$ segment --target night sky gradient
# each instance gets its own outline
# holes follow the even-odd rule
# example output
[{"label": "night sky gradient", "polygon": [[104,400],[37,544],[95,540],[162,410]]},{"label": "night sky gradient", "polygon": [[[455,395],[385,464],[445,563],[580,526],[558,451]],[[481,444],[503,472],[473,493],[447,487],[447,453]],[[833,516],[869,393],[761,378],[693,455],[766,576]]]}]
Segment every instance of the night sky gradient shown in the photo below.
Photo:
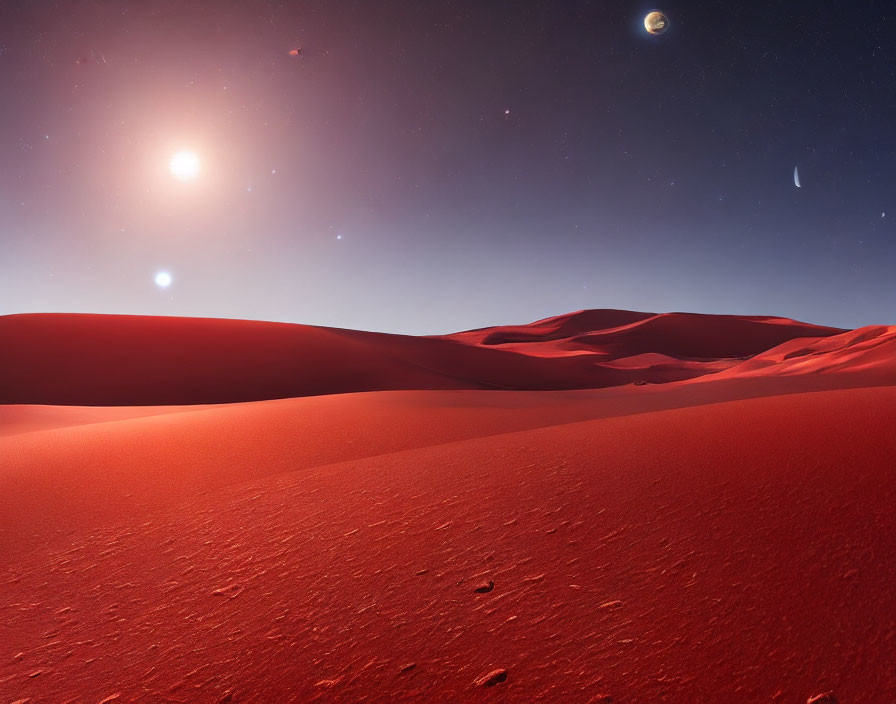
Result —
[{"label": "night sky gradient", "polygon": [[[5,2],[0,12],[0,313],[64,311],[251,318],[406,333],[439,333],[494,324],[521,323],[582,308],[780,315],[843,327],[896,322],[896,42],[886,3],[866,1],[806,2],[621,2],[472,0],[453,2],[326,0],[299,2],[211,1]],[[195,149],[204,164],[200,179],[185,184],[170,178],[168,160],[180,148]],[[661,9],[671,21],[668,33],[650,37],[641,22],[650,9]],[[152,281],[159,270],[170,271],[175,282],[163,291]],[[798,164],[802,189],[792,182]]]}]

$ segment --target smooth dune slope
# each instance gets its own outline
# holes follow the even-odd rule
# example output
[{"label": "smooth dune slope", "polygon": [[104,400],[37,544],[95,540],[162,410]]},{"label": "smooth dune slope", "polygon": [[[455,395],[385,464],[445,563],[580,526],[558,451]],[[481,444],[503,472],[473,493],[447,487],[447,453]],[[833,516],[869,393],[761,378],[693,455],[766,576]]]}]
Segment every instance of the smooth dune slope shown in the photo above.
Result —
[{"label": "smooth dune slope", "polygon": [[[0,324],[0,403],[76,405],[162,405],[223,403],[363,391],[410,389],[506,389],[527,390],[599,388],[636,382],[666,383],[721,371],[749,356],[796,337],[823,336],[842,331],[782,319],[676,314],[657,315],[619,311],[586,311],[525,326],[440,337],[415,337],[307,326],[232,320],[55,314],[2,316]],[[508,346],[499,340],[525,340]]]},{"label": "smooth dune slope", "polygon": [[[255,402],[199,406],[83,407],[13,405],[0,407],[0,529],[0,550],[21,548],[26,538],[38,543],[48,538],[47,530],[60,531],[63,525],[88,522],[101,514],[118,511],[123,504],[135,510],[163,496],[171,498],[185,489],[203,488],[262,474],[275,473],[478,437],[599,418],[614,417],[761,397],[895,384],[894,359],[887,356],[888,364],[862,364],[858,370],[835,373],[730,376],[719,374],[688,383],[542,392],[453,390],[350,393]],[[61,513],[50,525],[34,520],[34,516]],[[137,473],[132,470],[128,453],[144,458]],[[93,489],[108,484],[108,490],[98,495]],[[259,466],[258,457],[277,458]],[[121,477],[123,484],[109,483],[109,477]],[[209,456],[222,458],[217,464],[208,461]]]},{"label": "smooth dune slope", "polygon": [[[42,542],[0,560],[0,701],[303,702],[467,701],[472,702],[802,702],[830,689],[843,701],[883,704],[896,700],[892,647],[896,634],[892,584],[896,583],[896,465],[896,388],[861,388],[735,401],[484,435],[502,429],[507,408],[480,408],[475,422],[444,407],[414,429],[384,406],[377,426],[358,425],[369,409],[346,419],[339,444],[349,461],[327,464],[325,444],[303,462],[285,410],[300,399],[232,407],[268,413],[253,424],[214,408],[22,434],[0,441],[24,473],[1,491],[6,547],[41,532]],[[89,470],[91,453],[112,465],[79,480],[72,458]],[[388,449],[389,435],[417,437],[422,446]],[[32,524],[24,520],[21,505],[57,502],[56,510],[32,510]],[[433,392],[402,397],[422,411]],[[445,426],[472,436],[441,444]],[[265,426],[275,440],[249,439]],[[351,435],[365,447],[351,458]],[[151,491],[146,477],[165,477]],[[344,397],[360,402],[383,394]]]},{"label": "smooth dune slope", "polygon": [[747,378],[772,375],[783,376],[814,374],[860,375],[868,385],[896,383],[896,326],[869,326],[824,338],[796,339],[782,344],[759,354],[749,360],[731,367],[715,378]]},{"label": "smooth dune slope", "polygon": [[153,405],[221,403],[362,391],[402,389],[554,389],[596,387],[627,383],[637,377],[631,371],[600,368],[583,359],[552,360],[436,339],[283,324],[231,320],[51,314],[0,317],[0,337],[14,342],[0,348],[0,402],[11,403],[78,405]]},{"label": "smooth dune slope", "polygon": [[0,437],[55,428],[90,424],[200,409],[205,406],[62,406],[18,404],[14,405],[0,405]]}]

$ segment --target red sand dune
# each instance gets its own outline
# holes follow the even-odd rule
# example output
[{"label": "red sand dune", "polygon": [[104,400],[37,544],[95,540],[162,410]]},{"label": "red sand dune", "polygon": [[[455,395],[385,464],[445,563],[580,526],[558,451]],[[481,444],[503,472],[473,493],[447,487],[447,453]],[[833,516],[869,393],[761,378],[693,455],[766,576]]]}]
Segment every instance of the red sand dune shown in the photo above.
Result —
[{"label": "red sand dune", "polygon": [[[83,315],[17,315],[0,317],[0,338],[13,342],[0,347],[0,403],[82,405],[156,405],[222,403],[361,391],[405,389],[563,389],[607,387],[641,381],[664,383],[717,372],[747,357],[797,337],[819,337],[843,332],[779,318],[677,314],[658,315],[620,311],[585,311],[520,327],[493,329],[442,337],[415,337],[296,325],[230,320]],[[521,340],[525,334],[536,340],[504,349],[495,340]],[[636,363],[626,365],[619,360],[640,356]]]},{"label": "red sand dune", "polygon": [[[842,703],[889,704],[896,700],[892,655],[896,636],[896,481],[896,329],[879,327],[840,333],[823,328],[794,340],[807,326],[777,319],[744,319],[765,346],[745,361],[692,355],[722,370],[683,382],[564,391],[392,390],[189,407],[79,407],[14,405],[0,411],[0,697],[1,702],[494,702],[803,702],[832,690]],[[3,352],[3,394],[53,394],[63,351],[77,357],[65,369],[83,374],[58,392],[86,403],[116,392],[101,366],[117,381],[142,368],[169,396],[196,373],[201,380],[182,392],[192,399],[232,384],[242,394],[302,388],[349,390],[383,369],[382,385],[452,379],[472,386],[483,377],[448,377],[455,364],[512,378],[527,367],[490,368],[493,359],[532,360],[552,366],[558,357],[489,349],[481,340],[428,340],[294,326],[92,316],[13,316],[0,320],[0,335],[37,355]],[[643,351],[645,325],[658,316],[595,311],[533,324],[561,337],[506,344],[547,345],[586,335],[575,325],[629,328],[632,344],[622,351],[620,334],[609,333],[600,353],[619,370],[681,364],[695,339],[675,343],[667,316],[656,326],[657,350]],[[137,344],[159,330],[186,347],[179,354],[159,345],[168,372]],[[691,337],[705,334],[713,352],[753,349],[760,343],[715,341],[702,319],[681,324]],[[286,347],[325,377],[304,373],[277,386],[278,374],[299,368]],[[117,398],[151,397],[151,385],[142,380],[119,390]],[[223,341],[247,357],[221,360],[210,343]],[[98,359],[83,337],[86,324],[105,345]],[[338,365],[361,358],[367,366],[357,373]],[[249,380],[223,374],[264,368]],[[419,351],[428,368],[409,372]],[[576,368],[546,366],[561,378]],[[22,336],[5,337],[11,321]],[[57,349],[38,356],[48,339]],[[769,329],[790,331],[782,342]]]},{"label": "red sand dune", "polygon": [[[383,434],[345,463],[307,466],[291,439],[291,427],[270,417],[285,400],[232,408],[262,415],[233,444],[233,417],[206,410],[19,435],[2,486],[4,538],[1,638],[9,653],[0,663],[0,693],[9,701],[98,701],[117,694],[122,701],[235,702],[374,701],[595,701],[603,693],[617,701],[802,701],[831,688],[845,701],[890,702],[896,695],[891,656],[896,629],[892,596],[896,535],[894,473],[896,390],[883,388],[799,394],[602,419],[382,453]],[[506,680],[488,688],[475,683],[493,670],[506,670]],[[437,443],[443,417],[425,441]],[[115,472],[78,473],[104,464]],[[17,514],[26,500],[30,521]]]},{"label": "red sand dune", "polygon": [[832,373],[861,375],[866,380],[875,379],[879,383],[891,383],[896,380],[896,326],[870,326],[824,338],[794,339],[757,355],[749,360],[732,367],[715,378],[742,378],[765,375],[781,376]]},{"label": "red sand dune", "polygon": [[524,326],[487,328],[442,336],[470,344],[510,349],[535,355],[550,355],[558,350],[574,353],[592,354],[601,360],[653,353],[681,359],[701,360],[744,357],[755,354],[794,338],[827,336],[844,332],[840,329],[813,325],[780,317],[717,315],[678,313],[656,314],[614,310],[588,310],[543,320]]}]

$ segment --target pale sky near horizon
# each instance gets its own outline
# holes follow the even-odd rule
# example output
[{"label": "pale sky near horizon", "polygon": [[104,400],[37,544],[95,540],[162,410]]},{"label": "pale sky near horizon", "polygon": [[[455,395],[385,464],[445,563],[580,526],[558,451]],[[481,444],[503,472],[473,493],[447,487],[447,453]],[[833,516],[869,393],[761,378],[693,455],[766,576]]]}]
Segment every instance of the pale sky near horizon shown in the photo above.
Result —
[{"label": "pale sky near horizon", "polygon": [[[360,0],[175,2],[91,0],[62,4],[38,0],[0,5],[0,312],[86,312],[247,318],[417,334],[526,322],[583,308],[777,315],[841,327],[896,323],[896,133],[893,129],[896,40],[870,2],[838,1],[811,17],[796,3],[668,2],[669,31],[652,37],[642,27],[647,5],[637,2],[364,2]],[[168,163],[181,149],[196,153],[202,166],[195,180],[173,178]],[[158,272],[170,273],[170,286],[156,285]]]}]

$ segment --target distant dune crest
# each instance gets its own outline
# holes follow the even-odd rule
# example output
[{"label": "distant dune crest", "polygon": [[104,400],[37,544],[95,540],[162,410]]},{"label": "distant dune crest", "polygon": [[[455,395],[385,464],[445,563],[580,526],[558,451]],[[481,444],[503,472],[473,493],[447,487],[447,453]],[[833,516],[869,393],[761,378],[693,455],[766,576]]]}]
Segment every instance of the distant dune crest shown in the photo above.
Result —
[{"label": "distant dune crest", "polygon": [[[0,349],[0,403],[82,405],[143,405],[219,403],[378,390],[449,389],[555,390],[611,387],[640,382],[661,384],[717,375],[762,375],[847,372],[851,360],[886,370],[892,366],[893,328],[878,328],[853,331],[814,325],[779,317],[710,315],[679,313],[659,314],[619,310],[584,310],[523,325],[493,327],[440,336],[419,337],[257,321],[74,314],[31,314],[0,317],[0,338],[9,342]],[[799,349],[809,350],[800,362],[794,361]],[[785,355],[774,351],[780,345],[788,345]]]}]

